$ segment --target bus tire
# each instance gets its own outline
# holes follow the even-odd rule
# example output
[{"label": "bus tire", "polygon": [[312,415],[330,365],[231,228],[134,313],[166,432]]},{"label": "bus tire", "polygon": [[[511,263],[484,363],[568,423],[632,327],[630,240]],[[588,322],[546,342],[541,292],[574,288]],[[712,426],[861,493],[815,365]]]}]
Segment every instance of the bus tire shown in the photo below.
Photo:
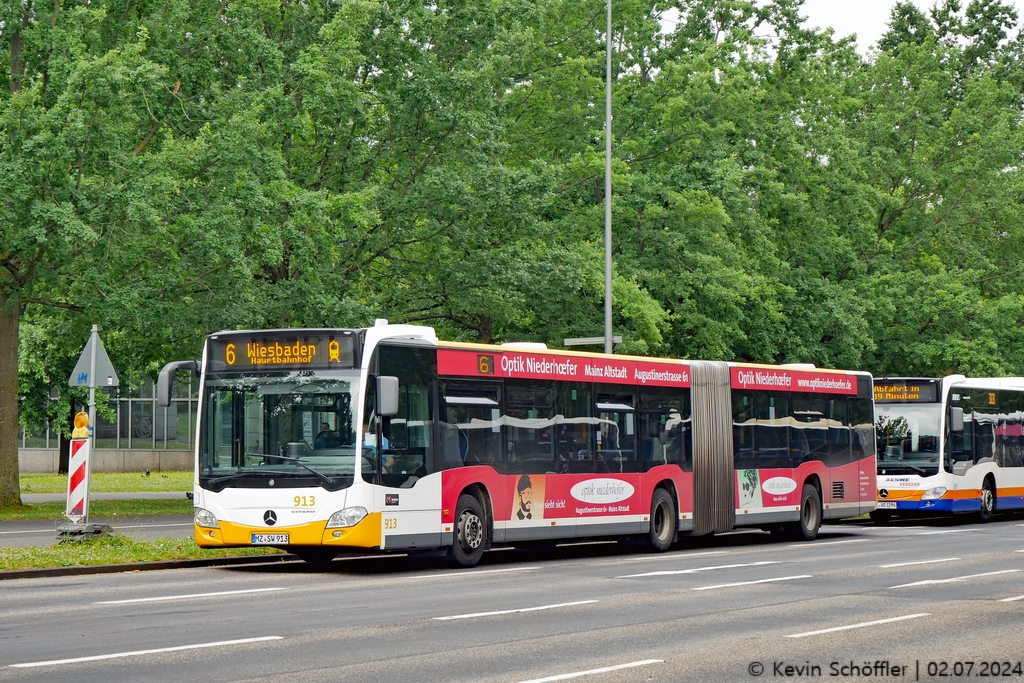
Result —
[{"label": "bus tire", "polygon": [[670,494],[663,488],[657,488],[652,496],[650,522],[648,537],[648,545],[654,550],[660,552],[667,551],[675,539],[677,523],[677,515],[674,502]]},{"label": "bus tire", "polygon": [[804,540],[814,540],[818,534],[822,519],[822,507],[820,495],[815,485],[804,483],[801,499],[800,520],[796,529],[796,535]]},{"label": "bus tire", "polygon": [[818,534],[822,518],[822,511],[820,494],[814,485],[805,483],[802,490],[800,512],[800,517],[798,522],[780,525],[777,535],[799,541],[803,540],[807,541],[814,540]]},{"label": "bus tire", "polygon": [[468,494],[461,494],[457,502],[453,543],[448,550],[447,556],[450,562],[460,567],[471,567],[476,565],[482,557],[487,536],[486,519],[482,504],[476,497]]},{"label": "bus tire", "polygon": [[311,547],[309,548],[299,548],[293,549],[293,552],[302,560],[306,563],[315,566],[322,566],[330,563],[337,556],[337,551],[329,548],[317,547]]},{"label": "bus tire", "polygon": [[987,476],[983,482],[980,499],[980,509],[978,515],[981,522],[987,522],[991,520],[996,507],[996,498],[995,487],[991,478]]},{"label": "bus tire", "polygon": [[887,525],[891,522],[892,516],[892,512],[884,510],[882,511],[876,510],[869,513],[869,517],[872,523],[881,526]]}]

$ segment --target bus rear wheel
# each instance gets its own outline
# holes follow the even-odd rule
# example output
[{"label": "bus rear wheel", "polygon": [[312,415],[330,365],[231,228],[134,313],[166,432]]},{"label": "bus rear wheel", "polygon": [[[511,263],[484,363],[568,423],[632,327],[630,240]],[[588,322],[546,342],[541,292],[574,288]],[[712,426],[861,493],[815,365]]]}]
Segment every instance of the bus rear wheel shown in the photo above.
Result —
[{"label": "bus rear wheel", "polygon": [[795,523],[783,524],[777,527],[777,533],[783,537],[798,540],[814,540],[818,534],[822,518],[821,498],[816,487],[811,484],[804,484],[802,491],[799,521]]},{"label": "bus rear wheel", "polygon": [[677,517],[673,500],[669,493],[664,488],[657,488],[652,497],[649,534],[648,532],[648,544],[653,550],[661,552],[668,550],[675,538],[677,522]]},{"label": "bus rear wheel", "polygon": [[995,493],[995,488],[990,478],[986,478],[983,483],[981,491],[979,517],[980,521],[987,522],[991,520],[995,509],[996,498]]},{"label": "bus rear wheel", "polygon": [[453,543],[448,550],[448,558],[453,564],[464,567],[471,567],[476,565],[482,557],[485,544],[487,528],[482,504],[475,496],[463,494],[459,497],[456,509],[455,532]]}]

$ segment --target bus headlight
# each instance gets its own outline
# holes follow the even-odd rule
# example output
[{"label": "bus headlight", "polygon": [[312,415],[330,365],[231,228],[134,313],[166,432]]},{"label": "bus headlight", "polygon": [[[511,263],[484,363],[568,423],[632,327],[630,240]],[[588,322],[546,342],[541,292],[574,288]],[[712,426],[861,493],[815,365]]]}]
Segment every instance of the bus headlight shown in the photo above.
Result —
[{"label": "bus headlight", "polygon": [[929,489],[922,495],[922,500],[931,500],[940,499],[947,492],[947,488],[942,486]]},{"label": "bus headlight", "polygon": [[214,514],[207,510],[200,508],[195,508],[194,513],[194,519],[197,526],[208,528],[219,528],[219,523]]},{"label": "bus headlight", "polygon": [[368,513],[364,507],[358,506],[346,508],[332,514],[325,528],[349,527],[353,526],[360,522]]}]

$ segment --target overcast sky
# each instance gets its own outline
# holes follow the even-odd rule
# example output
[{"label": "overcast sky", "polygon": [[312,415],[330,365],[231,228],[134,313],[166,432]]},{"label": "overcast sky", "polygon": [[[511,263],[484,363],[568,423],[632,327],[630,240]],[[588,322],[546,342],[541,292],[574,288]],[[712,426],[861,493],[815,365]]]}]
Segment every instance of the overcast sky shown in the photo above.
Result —
[{"label": "overcast sky", "polygon": [[[805,0],[802,15],[808,17],[806,24],[823,28],[829,26],[835,29],[838,38],[856,33],[859,51],[863,53],[877,42],[884,32],[895,0]],[[935,0],[914,0],[915,4],[926,11],[936,4]],[[1013,0],[1007,4],[1013,4],[1017,9],[1019,17],[1024,17],[1024,0]]]}]

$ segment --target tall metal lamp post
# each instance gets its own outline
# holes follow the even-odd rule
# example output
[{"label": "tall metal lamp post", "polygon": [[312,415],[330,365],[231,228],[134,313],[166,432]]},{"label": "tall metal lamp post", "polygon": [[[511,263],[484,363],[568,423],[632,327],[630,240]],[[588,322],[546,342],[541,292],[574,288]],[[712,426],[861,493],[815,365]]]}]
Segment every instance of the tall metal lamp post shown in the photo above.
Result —
[{"label": "tall metal lamp post", "polygon": [[612,140],[612,0],[607,0],[606,63],[606,88],[605,147],[605,332],[604,341],[606,354],[613,354],[612,319],[612,187],[611,162]]}]

